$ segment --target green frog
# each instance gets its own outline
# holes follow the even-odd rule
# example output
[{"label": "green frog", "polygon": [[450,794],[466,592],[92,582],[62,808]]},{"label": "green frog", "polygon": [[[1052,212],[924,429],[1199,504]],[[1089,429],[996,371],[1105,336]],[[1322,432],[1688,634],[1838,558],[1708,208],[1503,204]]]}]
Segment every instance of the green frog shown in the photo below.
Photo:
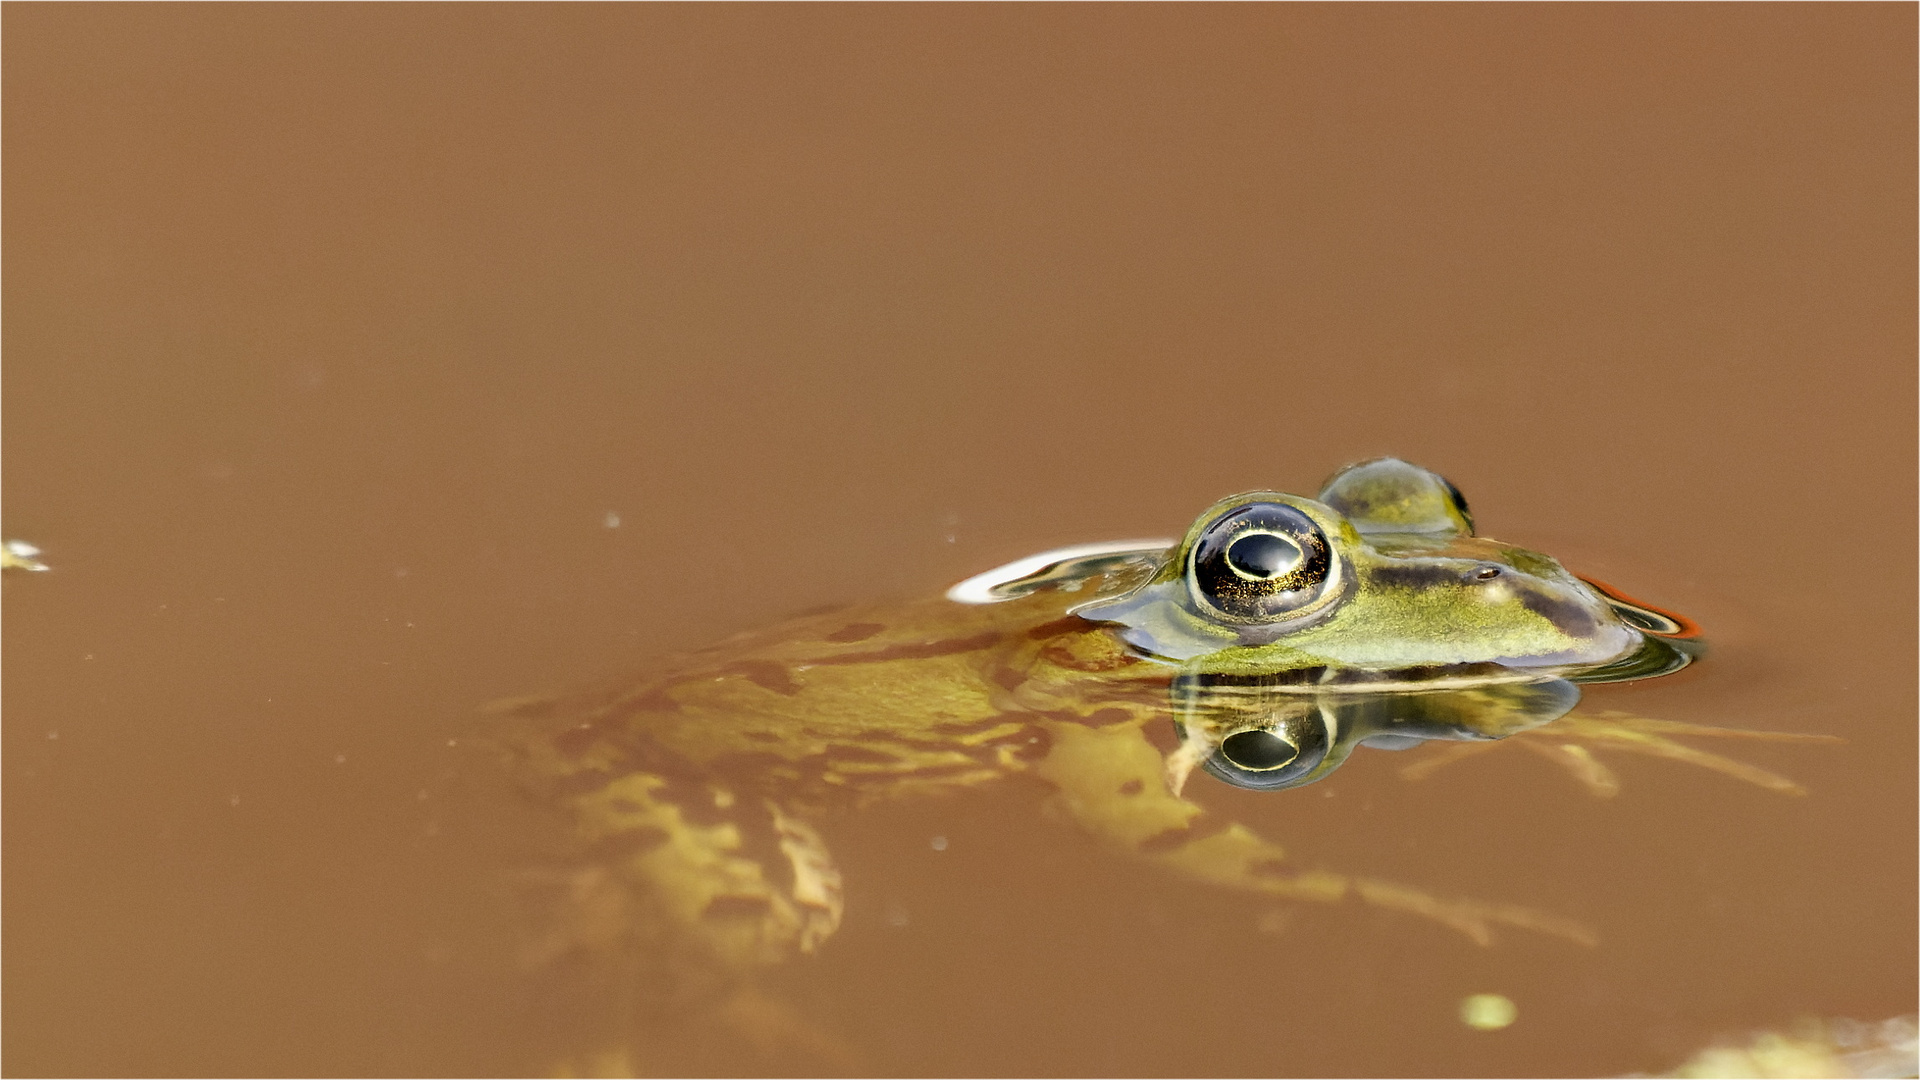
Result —
[{"label": "green frog", "polygon": [[834,813],[1026,775],[1046,783],[1052,809],[1116,852],[1181,877],[1280,901],[1362,903],[1434,921],[1486,944],[1504,926],[1592,944],[1593,931],[1575,921],[1515,904],[1434,895],[1410,885],[1294,865],[1280,841],[1208,811],[1188,794],[1202,780],[1278,792],[1324,779],[1361,747],[1397,749],[1439,741],[1448,752],[1422,758],[1409,776],[1509,740],[1530,745],[1599,795],[1619,786],[1594,751],[1621,750],[1684,760],[1790,794],[1799,789],[1784,777],[1676,742],[1676,736],[1756,735],[1609,713],[1574,713],[1582,683],[1659,677],[1702,655],[1697,626],[1567,570],[1549,556],[1477,536],[1466,499],[1442,476],[1393,458],[1343,468],[1311,499],[1268,490],[1236,495],[1205,509],[1179,541],[1133,541],[1054,550],[966,580],[941,596],[903,605],[822,610],[682,656],[652,677],[583,693],[502,703],[514,720],[503,745],[543,801],[561,808],[581,848],[560,925],[543,947],[548,955],[666,949],[707,969],[746,974],[823,947],[843,920],[842,881],[824,836]]}]

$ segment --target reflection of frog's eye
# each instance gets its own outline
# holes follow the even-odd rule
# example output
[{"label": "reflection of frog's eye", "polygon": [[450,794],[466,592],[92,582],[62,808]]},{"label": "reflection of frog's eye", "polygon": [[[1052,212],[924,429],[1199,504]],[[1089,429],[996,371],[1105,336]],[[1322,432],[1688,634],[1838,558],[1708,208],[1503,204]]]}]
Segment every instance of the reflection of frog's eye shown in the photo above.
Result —
[{"label": "reflection of frog's eye", "polygon": [[1226,735],[1204,767],[1212,774],[1238,787],[1269,790],[1294,786],[1308,778],[1325,758],[1328,747],[1326,727],[1314,717],[1303,716],[1268,727],[1245,729]]},{"label": "reflection of frog's eye", "polygon": [[1280,734],[1260,729],[1233,733],[1222,742],[1220,752],[1228,761],[1244,769],[1255,771],[1265,771],[1282,767],[1295,759],[1300,750]]},{"label": "reflection of frog's eye", "polygon": [[1192,549],[1191,577],[1197,597],[1221,614],[1236,620],[1269,621],[1294,613],[1319,598],[1333,569],[1332,550],[1323,532],[1307,515],[1289,506],[1272,503],[1253,503],[1229,512],[1210,524]]}]

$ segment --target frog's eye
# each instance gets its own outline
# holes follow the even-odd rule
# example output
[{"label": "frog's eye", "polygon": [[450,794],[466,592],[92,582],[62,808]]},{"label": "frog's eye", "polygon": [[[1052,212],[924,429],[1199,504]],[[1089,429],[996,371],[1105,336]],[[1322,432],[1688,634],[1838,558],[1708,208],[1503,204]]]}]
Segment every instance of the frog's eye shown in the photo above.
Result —
[{"label": "frog's eye", "polygon": [[1328,746],[1327,729],[1315,716],[1300,716],[1270,726],[1242,729],[1226,736],[1205,764],[1207,771],[1231,784],[1244,788],[1271,790],[1295,786],[1311,776],[1326,757]]},{"label": "frog's eye", "polygon": [[1252,503],[1229,512],[1210,524],[1192,549],[1189,578],[1196,600],[1231,620],[1267,622],[1295,614],[1323,596],[1334,570],[1334,559],[1326,536],[1313,520],[1297,509],[1276,503]]}]

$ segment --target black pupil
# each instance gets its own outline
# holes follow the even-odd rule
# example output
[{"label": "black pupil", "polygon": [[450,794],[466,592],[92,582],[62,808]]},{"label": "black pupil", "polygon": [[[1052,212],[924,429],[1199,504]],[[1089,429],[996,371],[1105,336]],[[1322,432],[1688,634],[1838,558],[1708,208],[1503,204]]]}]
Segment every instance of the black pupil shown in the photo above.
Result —
[{"label": "black pupil", "polygon": [[1234,764],[1249,770],[1270,770],[1286,765],[1298,755],[1297,748],[1273,732],[1262,730],[1247,730],[1225,737],[1220,746],[1221,753]]},{"label": "black pupil", "polygon": [[1226,553],[1229,564],[1239,572],[1249,577],[1264,580],[1280,576],[1294,569],[1301,561],[1301,552],[1298,546],[1286,539],[1269,533],[1251,533],[1234,540]]}]

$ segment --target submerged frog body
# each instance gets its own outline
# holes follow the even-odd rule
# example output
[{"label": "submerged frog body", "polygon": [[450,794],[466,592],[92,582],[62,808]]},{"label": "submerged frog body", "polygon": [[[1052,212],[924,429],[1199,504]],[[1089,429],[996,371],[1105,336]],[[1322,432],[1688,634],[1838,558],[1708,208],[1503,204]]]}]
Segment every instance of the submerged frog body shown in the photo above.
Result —
[{"label": "submerged frog body", "polygon": [[1571,715],[1582,682],[1655,676],[1681,667],[1699,652],[1693,625],[1570,574],[1551,557],[1475,536],[1465,501],[1444,478],[1385,458],[1338,472],[1315,500],[1269,491],[1233,496],[1204,511],[1181,541],[1104,544],[1047,553],[961,583],[944,596],[906,605],[816,613],[687,655],[657,677],[596,692],[510,703],[519,725],[505,743],[535,789],[566,812],[583,850],[572,906],[548,951],[670,947],[716,969],[743,972],[821,947],[842,920],[841,881],[819,827],[833,812],[1025,774],[1051,785],[1053,807],[1113,849],[1178,875],[1268,897],[1327,902],[1348,898],[1433,919],[1486,943],[1503,924],[1590,943],[1585,926],[1516,905],[1432,896],[1414,887],[1292,866],[1279,842],[1209,813],[1184,794],[1200,772],[1244,788],[1282,790],[1324,778],[1361,745],[1394,749],[1439,739],[1466,753],[1553,722],[1554,739],[1537,747],[1600,794],[1617,786],[1590,748],[1618,748],[1684,759],[1788,792],[1790,781],[1671,741],[1671,735],[1724,732],[1615,714]]}]

